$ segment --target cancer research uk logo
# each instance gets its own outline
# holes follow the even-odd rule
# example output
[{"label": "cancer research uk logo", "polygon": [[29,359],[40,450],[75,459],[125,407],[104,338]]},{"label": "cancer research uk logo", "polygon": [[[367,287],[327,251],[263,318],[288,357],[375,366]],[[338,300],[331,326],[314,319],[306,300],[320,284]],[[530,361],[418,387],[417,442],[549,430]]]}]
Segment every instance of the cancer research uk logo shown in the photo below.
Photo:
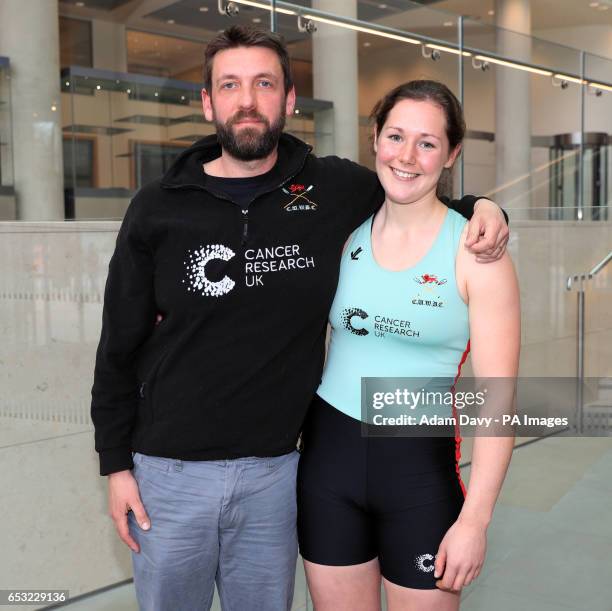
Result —
[{"label": "cancer research uk logo", "polygon": [[355,335],[362,336],[368,335],[370,332],[363,328],[357,328],[353,326],[352,321],[353,317],[357,317],[365,320],[368,318],[368,314],[364,311],[358,308],[347,308],[342,311],[341,315],[341,319],[343,324],[346,329]]},{"label": "cancer research uk logo", "polygon": [[184,262],[187,269],[187,279],[182,281],[188,285],[187,290],[191,293],[201,291],[203,295],[211,297],[220,297],[230,292],[236,284],[230,277],[225,276],[217,282],[213,282],[206,277],[205,267],[207,263],[213,259],[221,259],[221,261],[229,261],[235,254],[233,250],[222,244],[209,244],[197,250],[188,251],[187,255],[188,259]]},{"label": "cancer research uk logo", "polygon": [[[396,335],[405,337],[420,338],[420,331],[413,329],[411,321],[384,315],[377,314],[373,316],[374,320],[373,325],[374,337],[384,339],[389,335]],[[354,307],[349,307],[342,310],[340,315],[341,321],[344,328],[353,334],[359,336],[367,336],[371,332],[366,329],[354,326],[360,322],[356,318],[364,320],[369,319],[369,314],[360,308]]]},{"label": "cancer research uk logo", "polygon": [[[249,287],[263,286],[265,276],[271,273],[286,272],[315,268],[315,257],[302,255],[300,244],[289,244],[260,248],[252,248],[244,250],[244,263],[245,285]],[[208,278],[206,272],[206,264],[215,259],[227,262],[235,256],[235,252],[228,247],[221,244],[210,244],[187,252],[187,257],[184,263],[186,270],[186,276],[181,282],[187,286],[188,292],[199,293],[203,296],[220,297],[232,291],[237,283],[226,274],[220,281],[213,281]]]},{"label": "cancer research uk logo", "polygon": [[416,557],[415,561],[415,565],[417,569],[423,572],[428,573],[434,571],[435,567],[435,562],[436,556],[426,553],[427,554],[422,554]]},{"label": "cancer research uk logo", "polygon": [[219,259],[225,261],[229,261],[236,254],[229,248],[219,244],[212,244],[193,251],[188,251],[188,258],[185,262],[187,270],[187,279],[182,282],[187,283],[189,292],[200,292],[204,296],[208,296],[219,297],[230,292],[235,287],[235,282],[226,275],[220,281],[214,282],[210,281],[206,276],[205,269],[206,264],[213,259]]}]

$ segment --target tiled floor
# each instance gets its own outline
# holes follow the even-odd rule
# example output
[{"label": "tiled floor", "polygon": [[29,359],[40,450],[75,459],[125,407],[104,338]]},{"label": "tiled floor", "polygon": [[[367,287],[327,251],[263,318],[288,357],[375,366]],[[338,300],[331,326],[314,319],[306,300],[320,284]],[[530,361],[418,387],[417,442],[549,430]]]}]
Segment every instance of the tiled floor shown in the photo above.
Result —
[{"label": "tiled floor", "polygon": [[[612,611],[612,439],[590,439],[548,438],[515,450],[511,466],[489,531],[487,561],[478,581],[463,591],[461,611]],[[75,602],[67,607],[71,611],[137,611],[132,583]],[[311,609],[311,605],[306,603],[306,588],[302,569],[298,561],[294,610]],[[462,470],[463,481],[469,482],[469,466]],[[464,459],[469,458],[469,448],[465,448]],[[214,611],[221,609],[215,599]]]}]

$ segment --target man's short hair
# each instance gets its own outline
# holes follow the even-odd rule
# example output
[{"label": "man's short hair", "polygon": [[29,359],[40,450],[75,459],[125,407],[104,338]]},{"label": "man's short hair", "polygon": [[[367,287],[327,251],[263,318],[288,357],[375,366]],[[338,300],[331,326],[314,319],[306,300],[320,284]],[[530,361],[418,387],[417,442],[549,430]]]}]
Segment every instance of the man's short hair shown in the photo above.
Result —
[{"label": "man's short hair", "polygon": [[277,54],[283,71],[285,94],[293,87],[293,81],[291,73],[289,54],[284,39],[280,35],[247,25],[233,25],[220,33],[207,44],[204,57],[204,87],[210,95],[212,91],[212,72],[214,56],[219,52],[228,49],[243,47],[261,47],[270,49]]}]

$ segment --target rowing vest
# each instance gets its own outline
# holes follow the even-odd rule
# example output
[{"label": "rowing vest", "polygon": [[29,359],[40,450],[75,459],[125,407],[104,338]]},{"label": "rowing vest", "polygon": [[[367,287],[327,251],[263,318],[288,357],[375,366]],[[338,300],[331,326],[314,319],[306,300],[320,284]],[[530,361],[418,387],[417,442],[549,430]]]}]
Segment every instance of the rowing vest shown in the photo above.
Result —
[{"label": "rowing vest", "polygon": [[337,409],[356,419],[361,419],[361,377],[393,377],[446,378],[452,384],[469,349],[468,309],[457,289],[455,263],[461,235],[467,220],[449,208],[432,248],[412,267],[399,271],[391,271],[380,267],[373,257],[371,238],[372,216],[353,233],[342,257],[339,282],[330,314],[331,334],[328,356],[318,395]]}]

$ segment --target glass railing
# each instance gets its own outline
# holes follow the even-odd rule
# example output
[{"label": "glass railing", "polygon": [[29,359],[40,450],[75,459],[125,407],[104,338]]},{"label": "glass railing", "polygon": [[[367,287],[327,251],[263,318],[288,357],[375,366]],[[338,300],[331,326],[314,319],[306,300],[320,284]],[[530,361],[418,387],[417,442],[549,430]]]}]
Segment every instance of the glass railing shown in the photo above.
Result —
[{"label": "glass railing", "polygon": [[12,142],[12,127],[9,59],[0,55],[0,220],[11,220],[15,218],[15,208]]},{"label": "glass railing", "polygon": [[[610,220],[608,212],[608,208],[602,208],[598,206],[586,206],[581,208],[568,206],[539,207],[535,207],[522,208],[516,207],[508,208],[507,211],[511,224],[517,221],[565,221],[569,222]],[[486,196],[495,199],[495,194],[491,193]]]},{"label": "glass railing", "polygon": [[[71,598],[131,579],[132,573],[130,551],[118,538],[107,510],[107,480],[98,476],[98,460],[93,445],[93,429],[90,417],[91,389],[96,349],[101,332],[103,292],[110,258],[115,246],[119,222],[98,222],[0,223],[0,419],[1,482],[4,512],[0,527],[2,584],[23,589],[69,589]],[[294,610],[307,609],[306,589],[301,560],[297,567]],[[108,606],[114,609],[137,608],[129,604]],[[27,608],[46,608],[46,603]],[[84,600],[79,608],[90,608]]]},{"label": "glass railing", "polygon": [[[119,222],[76,222],[72,223],[0,223],[0,363],[0,430],[3,467],[0,480],[6,510],[0,529],[3,551],[0,567],[6,584],[18,583],[20,588],[54,587],[70,589],[72,597],[131,578],[130,552],[119,542],[107,512],[106,481],[99,477],[89,410],[95,353],[100,334],[104,284]],[[510,249],[519,276],[522,306],[521,376],[575,376],[576,298],[565,288],[566,277],[587,268],[607,253],[605,245],[612,243],[612,225],[604,223],[526,223],[514,220]],[[612,310],[609,306],[612,287],[612,270],[609,265],[589,286],[585,334],[585,371],[587,376],[611,376]],[[306,590],[300,561],[294,609],[306,609]],[[91,550],[95,550],[96,562],[91,564]]]}]

